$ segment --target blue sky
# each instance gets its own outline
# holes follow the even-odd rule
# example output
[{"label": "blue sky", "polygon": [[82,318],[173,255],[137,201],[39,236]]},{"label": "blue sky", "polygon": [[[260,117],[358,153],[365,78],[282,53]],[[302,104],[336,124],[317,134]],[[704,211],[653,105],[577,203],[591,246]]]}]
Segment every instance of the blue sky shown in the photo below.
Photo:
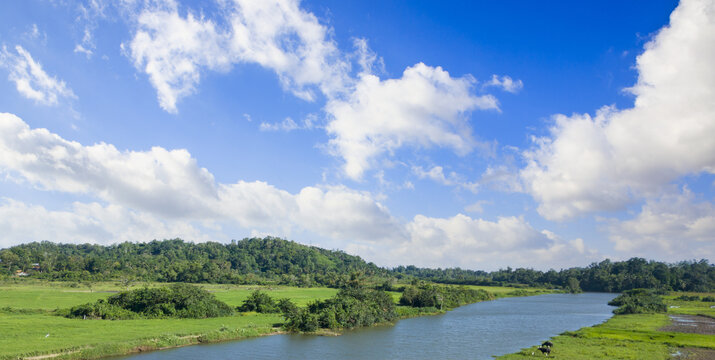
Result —
[{"label": "blue sky", "polygon": [[545,269],[584,265],[607,258],[620,259],[638,256],[671,262],[715,256],[715,70],[715,5],[712,0],[563,2],[297,1],[206,0],[185,3],[171,0],[79,1],[14,1],[0,3],[0,233],[0,248],[38,240],[103,244],[179,237],[193,241],[226,241],[252,236],[271,235],[357,254],[382,266],[407,264],[492,270],[508,266]]}]

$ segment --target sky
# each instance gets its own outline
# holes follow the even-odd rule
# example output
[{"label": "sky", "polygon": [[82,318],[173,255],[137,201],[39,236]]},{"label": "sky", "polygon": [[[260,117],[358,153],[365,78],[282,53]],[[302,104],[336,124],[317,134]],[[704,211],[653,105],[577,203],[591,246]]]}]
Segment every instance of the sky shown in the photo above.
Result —
[{"label": "sky", "polygon": [[491,270],[509,267],[556,269],[635,257],[671,262],[715,258],[715,58],[715,0],[653,1],[387,1],[205,0],[189,2],[170,0],[29,0],[0,2],[0,248],[35,241],[107,244],[173,238],[224,243],[252,236],[273,236],[358,255],[381,266],[409,265]]}]

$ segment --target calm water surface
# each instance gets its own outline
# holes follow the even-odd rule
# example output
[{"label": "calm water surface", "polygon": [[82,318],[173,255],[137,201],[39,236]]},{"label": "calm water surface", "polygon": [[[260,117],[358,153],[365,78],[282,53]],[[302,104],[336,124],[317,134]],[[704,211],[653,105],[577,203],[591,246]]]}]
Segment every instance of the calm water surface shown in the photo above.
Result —
[{"label": "calm water surface", "polygon": [[400,320],[396,325],[347,331],[343,336],[334,337],[299,335],[278,335],[210,345],[199,345],[170,350],[154,352],[125,358],[134,360],[175,359],[364,359],[491,359],[493,355],[501,355],[515,352],[525,347],[536,345],[557,334],[600,323],[611,317],[613,307],[606,305],[616,294],[592,293],[577,294],[556,294],[516,298],[508,298],[473,304],[461,307],[442,315]]}]

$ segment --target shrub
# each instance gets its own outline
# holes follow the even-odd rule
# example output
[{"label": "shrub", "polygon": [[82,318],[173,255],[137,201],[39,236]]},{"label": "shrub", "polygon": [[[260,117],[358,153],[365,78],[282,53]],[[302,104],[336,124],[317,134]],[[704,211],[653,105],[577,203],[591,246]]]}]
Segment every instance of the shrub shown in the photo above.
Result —
[{"label": "shrub", "polygon": [[67,317],[85,317],[107,319],[124,319],[140,317],[155,318],[175,317],[180,318],[206,318],[232,315],[233,311],[228,305],[216,299],[214,295],[199,287],[186,284],[174,284],[168,287],[152,288],[146,288],[122,292],[110,297],[105,301],[100,299],[96,302],[78,306],[71,308]]},{"label": "shrub", "polygon": [[483,290],[470,289],[462,286],[457,287],[451,286],[439,286],[428,284],[417,287],[406,287],[400,298],[400,305],[416,307],[454,308],[469,303],[492,299],[492,295]]},{"label": "shrub", "polygon": [[277,313],[281,311],[275,301],[266,293],[259,290],[255,290],[257,291],[252,292],[249,296],[244,302],[238,309],[239,311],[244,312],[254,311],[260,313]]},{"label": "shrub", "polygon": [[310,332],[315,331],[319,328],[333,329],[363,327],[383,322],[392,321],[397,318],[393,301],[390,295],[383,291],[359,288],[342,289],[335,297],[322,301],[316,301],[309,304],[307,308],[301,309],[291,312],[283,312],[287,320],[284,326],[287,330],[294,331]]},{"label": "shrub", "polygon": [[700,297],[695,295],[691,296],[687,295],[682,295],[680,296],[675,298],[675,300],[690,301],[700,301]]},{"label": "shrub", "polygon": [[702,298],[702,301],[705,302],[715,302],[715,296],[706,296]]},{"label": "shrub", "polygon": [[96,302],[80,305],[70,308],[66,317],[75,318],[103,319],[108,320],[135,319],[140,316],[136,313],[115,305],[107,303],[102,298]]},{"label": "shrub", "polygon": [[660,296],[656,295],[652,290],[642,289],[634,289],[626,291],[608,303],[610,305],[620,307],[612,311],[616,314],[627,314],[650,313],[663,313],[667,311],[667,307]]}]

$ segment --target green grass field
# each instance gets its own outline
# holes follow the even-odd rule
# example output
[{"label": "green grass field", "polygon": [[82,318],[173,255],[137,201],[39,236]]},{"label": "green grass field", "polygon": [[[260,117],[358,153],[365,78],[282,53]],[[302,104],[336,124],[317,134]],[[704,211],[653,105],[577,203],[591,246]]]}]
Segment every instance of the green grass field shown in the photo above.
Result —
[{"label": "green grass field", "polygon": [[[72,352],[70,358],[87,358],[121,354],[140,348],[147,349],[178,346],[207,341],[213,341],[263,335],[277,331],[277,327],[283,320],[279,314],[240,314],[229,317],[206,319],[163,319],[114,321],[69,319],[52,314],[55,309],[70,307],[108,297],[125,288],[110,282],[93,284],[91,292],[88,287],[65,282],[45,282],[29,280],[0,284],[0,359],[13,359],[35,355]],[[323,288],[302,288],[279,286],[266,287],[223,285],[201,285],[231,306],[239,306],[252,291],[259,289],[268,293],[275,298],[288,297],[301,307],[314,300],[330,298],[337,293],[337,289]],[[132,287],[156,286],[161,284],[137,284]]]},{"label": "green grass field", "polygon": [[[679,349],[693,347],[698,348],[715,349],[715,335],[708,335],[659,331],[657,330],[671,323],[669,314],[705,315],[715,318],[715,309],[709,309],[713,303],[682,301],[672,300],[683,293],[664,297],[669,306],[668,314],[639,314],[614,316],[603,324],[581,329],[574,332],[568,332],[551,339],[554,345],[549,359],[571,359],[576,360],[585,359],[672,359]],[[520,350],[518,353],[506,355],[498,358],[504,360],[527,359],[533,359],[533,355],[542,355],[535,346]],[[713,295],[712,294],[695,294],[700,296]]]}]

